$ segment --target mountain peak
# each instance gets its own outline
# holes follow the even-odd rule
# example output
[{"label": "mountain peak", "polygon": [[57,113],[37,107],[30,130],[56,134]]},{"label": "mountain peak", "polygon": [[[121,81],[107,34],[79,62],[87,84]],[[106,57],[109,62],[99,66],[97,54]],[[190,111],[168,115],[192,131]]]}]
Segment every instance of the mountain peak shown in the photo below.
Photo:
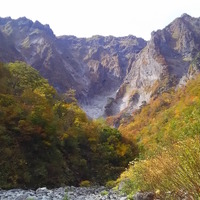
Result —
[{"label": "mountain peak", "polygon": [[42,24],[38,21],[36,20],[34,24],[33,23],[33,28],[36,28],[44,31],[52,35],[54,35],[53,31],[52,30],[48,24],[42,25],[44,24]]},{"label": "mountain peak", "polygon": [[32,21],[24,16],[22,17],[17,18],[19,19],[15,19],[17,20],[20,21],[18,20],[23,21]]},{"label": "mountain peak", "polygon": [[0,16],[0,25],[4,25],[9,21],[13,19],[11,17],[1,18]]},{"label": "mountain peak", "polygon": [[181,16],[181,18],[193,18],[191,16],[186,13],[183,13]]}]

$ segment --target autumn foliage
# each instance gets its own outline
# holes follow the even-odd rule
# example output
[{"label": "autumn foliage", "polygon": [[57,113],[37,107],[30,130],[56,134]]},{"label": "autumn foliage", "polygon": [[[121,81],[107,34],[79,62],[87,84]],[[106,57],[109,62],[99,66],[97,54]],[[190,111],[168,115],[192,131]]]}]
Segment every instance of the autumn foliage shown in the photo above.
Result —
[{"label": "autumn foliage", "polygon": [[152,99],[151,102],[140,110],[133,114],[132,119],[130,123],[121,123],[119,129],[124,137],[136,143],[139,147],[139,158],[130,163],[129,169],[122,174],[118,181],[119,182],[125,182],[124,187],[124,191],[130,194],[139,191],[151,191],[156,193],[159,199],[199,199],[200,195],[200,166],[200,148],[200,140],[199,136],[200,130],[200,76],[198,75],[185,86],[181,88],[172,90],[164,93],[155,99]]},{"label": "autumn foliage", "polygon": [[127,164],[137,153],[136,148],[125,141],[118,130],[108,127],[104,122],[99,120],[93,121],[88,119],[86,115],[78,105],[72,90],[61,96],[55,90],[45,79],[40,76],[38,72],[31,67],[21,62],[6,64],[0,64],[0,164],[0,188],[31,187],[33,188],[41,186],[54,187],[64,185],[78,185],[82,181],[87,180],[94,184],[104,184],[106,181],[115,179],[124,169]]}]

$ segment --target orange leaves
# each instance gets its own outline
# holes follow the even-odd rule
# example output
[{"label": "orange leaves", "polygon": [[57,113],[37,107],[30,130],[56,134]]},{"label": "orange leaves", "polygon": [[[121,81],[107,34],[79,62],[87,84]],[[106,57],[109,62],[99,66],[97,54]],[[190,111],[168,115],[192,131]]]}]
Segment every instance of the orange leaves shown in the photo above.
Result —
[{"label": "orange leaves", "polygon": [[200,110],[199,112],[200,102],[200,76],[197,76],[196,79],[190,81],[187,86],[181,88],[177,91],[170,91],[162,94],[158,97],[156,99],[152,99],[150,103],[142,108],[140,112],[133,113],[132,120],[130,123],[124,123],[118,128],[122,132],[122,136],[132,141],[137,141],[140,146],[145,149],[145,153],[150,154],[156,154],[155,150],[160,146],[167,146],[176,141],[185,138],[189,135],[197,135],[200,129],[199,126]]}]

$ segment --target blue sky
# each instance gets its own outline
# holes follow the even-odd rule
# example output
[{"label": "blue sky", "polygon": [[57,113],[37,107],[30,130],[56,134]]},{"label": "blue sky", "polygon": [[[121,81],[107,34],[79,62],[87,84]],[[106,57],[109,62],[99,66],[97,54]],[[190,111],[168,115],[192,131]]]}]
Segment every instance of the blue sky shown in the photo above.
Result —
[{"label": "blue sky", "polygon": [[0,17],[5,17],[10,16],[15,19],[24,16],[34,21],[37,20],[44,24],[49,24],[56,35],[74,35],[78,37],[89,37],[93,35],[104,35],[125,36],[131,34],[149,40],[151,32],[163,28],[168,25],[171,21],[185,13],[186,13],[194,17],[200,17],[200,0],[122,0],[0,0],[1,5],[0,8]]}]

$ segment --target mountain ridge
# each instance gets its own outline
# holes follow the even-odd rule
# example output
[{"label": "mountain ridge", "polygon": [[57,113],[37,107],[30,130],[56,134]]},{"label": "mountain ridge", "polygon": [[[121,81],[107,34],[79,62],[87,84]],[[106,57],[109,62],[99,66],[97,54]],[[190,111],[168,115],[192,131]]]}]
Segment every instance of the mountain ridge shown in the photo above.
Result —
[{"label": "mountain ridge", "polygon": [[0,59],[3,63],[18,60],[25,61],[39,71],[58,91],[63,93],[70,89],[76,90],[76,96],[81,106],[90,117],[94,118],[110,116],[122,113],[130,114],[144,104],[148,103],[150,99],[155,97],[164,91],[172,87],[176,87],[183,84],[193,76],[193,74],[198,72],[198,66],[193,64],[193,60],[197,58],[200,51],[200,19],[184,14],[176,19],[163,29],[152,32],[149,42],[131,35],[122,37],[106,36],[101,36],[97,35],[90,38],[78,38],[75,36],[62,36],[56,37],[48,25],[42,25],[39,21],[34,22],[24,17],[14,20],[10,18],[0,18],[0,41],[2,48],[0,48],[1,55]]},{"label": "mountain ridge", "polygon": [[[200,50],[199,43],[200,33],[199,35],[200,25],[199,27],[200,18],[193,18],[185,14],[181,17],[176,19],[165,28],[152,33],[152,36],[146,47],[141,51],[137,59],[133,63],[129,72],[126,77],[124,82],[119,90],[120,94],[116,96],[111,107],[114,111],[118,109],[118,113],[124,109],[131,114],[132,111],[140,108],[144,103],[149,102],[150,98],[155,98],[160,93],[172,87],[176,87],[186,83],[193,75],[199,71],[199,66],[193,66],[192,61],[197,57]],[[119,106],[125,104],[124,108],[120,110]]]},{"label": "mountain ridge", "polygon": [[[129,60],[134,58],[137,53],[146,45],[146,41],[137,38],[133,36],[121,37],[119,38],[111,36],[105,37],[96,35],[90,38],[78,38],[74,36],[64,36],[56,37],[48,25],[42,25],[38,22],[33,22],[24,17],[13,21],[11,18],[1,19],[0,22],[0,32],[7,38],[2,41],[8,40],[11,41],[13,47],[17,53],[10,57],[4,56],[0,61],[7,62],[18,60],[26,61],[29,64],[35,68],[60,92],[65,92],[70,89],[76,90],[77,98],[82,106],[86,111],[90,115],[95,118],[103,115],[105,110],[101,107],[105,107],[107,100],[104,96],[113,96],[122,82],[125,75]],[[7,42],[1,52],[10,52]],[[95,107],[99,105],[99,101],[101,104],[97,109]],[[96,113],[92,111],[96,109]]]}]

